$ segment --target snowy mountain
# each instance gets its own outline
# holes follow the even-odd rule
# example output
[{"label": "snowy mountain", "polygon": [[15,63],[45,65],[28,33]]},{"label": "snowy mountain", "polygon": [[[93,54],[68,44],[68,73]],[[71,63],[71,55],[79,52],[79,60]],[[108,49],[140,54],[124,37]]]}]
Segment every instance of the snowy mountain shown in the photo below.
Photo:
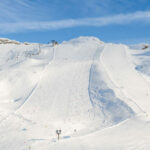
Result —
[{"label": "snowy mountain", "polygon": [[[22,43],[7,39],[0,39],[0,129],[1,138],[0,143],[0,149],[7,150],[71,150],[130,150],[146,150],[150,149],[150,65],[149,57],[150,51],[149,46],[145,49],[140,45],[135,45],[129,46],[118,44],[105,43],[94,37],[80,37],[70,41],[66,41],[58,45],[54,46],[50,44],[26,43]],[[62,130],[59,142],[57,139],[56,130]]]}]

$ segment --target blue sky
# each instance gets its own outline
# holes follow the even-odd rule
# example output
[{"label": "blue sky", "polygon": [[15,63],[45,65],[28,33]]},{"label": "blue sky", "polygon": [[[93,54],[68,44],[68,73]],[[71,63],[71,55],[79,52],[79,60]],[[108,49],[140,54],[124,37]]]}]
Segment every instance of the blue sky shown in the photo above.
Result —
[{"label": "blue sky", "polygon": [[129,44],[133,43],[150,42],[150,0],[0,0],[0,37],[4,37],[22,41],[35,42],[46,43],[54,39],[60,42],[81,36],[95,36],[106,42],[125,43]]}]

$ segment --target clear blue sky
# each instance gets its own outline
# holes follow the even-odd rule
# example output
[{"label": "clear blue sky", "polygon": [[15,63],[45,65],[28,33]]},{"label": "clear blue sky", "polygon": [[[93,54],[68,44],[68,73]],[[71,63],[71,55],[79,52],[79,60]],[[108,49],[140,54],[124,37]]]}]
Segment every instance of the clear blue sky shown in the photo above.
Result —
[{"label": "clear blue sky", "polygon": [[137,43],[146,42],[150,43],[150,0],[1,0],[0,5],[0,37],[4,37],[22,41],[35,42],[46,43],[54,39],[60,42],[81,36],[95,36],[106,42],[127,43]]}]

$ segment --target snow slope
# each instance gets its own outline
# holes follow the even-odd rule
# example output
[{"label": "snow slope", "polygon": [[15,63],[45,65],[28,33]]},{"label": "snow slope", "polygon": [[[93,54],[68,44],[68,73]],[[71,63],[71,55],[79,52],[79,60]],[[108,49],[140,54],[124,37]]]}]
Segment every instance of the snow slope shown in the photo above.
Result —
[{"label": "snow slope", "polygon": [[[117,150],[124,149],[149,149],[150,135],[150,124],[149,120],[150,110],[150,79],[148,75],[144,75],[142,71],[137,67],[142,64],[138,55],[143,55],[137,50],[130,50],[126,45],[107,44],[94,37],[80,37],[53,47],[51,44],[25,44],[21,43],[17,44],[11,42],[0,44],[0,104],[0,133],[1,137],[0,144],[0,149],[9,150],[46,150],[50,149],[57,150],[74,150],[111,149]],[[62,129],[61,140],[57,141],[55,130]]]}]

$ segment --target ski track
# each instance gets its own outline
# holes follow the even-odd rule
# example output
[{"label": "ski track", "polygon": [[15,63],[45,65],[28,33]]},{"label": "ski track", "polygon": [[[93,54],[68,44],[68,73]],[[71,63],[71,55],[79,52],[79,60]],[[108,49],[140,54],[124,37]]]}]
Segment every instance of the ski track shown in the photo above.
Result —
[{"label": "ski track", "polygon": [[[40,79],[39,80],[30,92],[27,96],[24,101],[15,111],[10,113],[0,121],[0,124],[12,115],[14,115],[18,116],[17,113],[19,110],[20,109],[22,108],[25,103],[27,103],[27,102],[33,94],[38,87],[42,78],[42,77],[50,63],[51,63],[52,60],[53,62],[54,56],[55,51],[53,50],[55,50],[53,46],[52,54],[52,58],[50,59],[49,60],[49,61],[45,66],[42,72],[41,71]],[[22,115],[21,117],[23,117]]]},{"label": "ski track", "polygon": [[24,102],[15,112],[16,112],[23,107],[24,104],[27,103],[27,102],[32,95],[33,95],[35,91],[38,87],[40,84],[40,80],[41,82],[42,77],[46,70],[49,65],[50,65],[51,61],[53,61],[54,57],[54,49],[53,47],[53,52],[52,57],[49,61],[45,66],[42,72],[41,73],[39,81],[38,81],[30,93],[27,97]]}]

